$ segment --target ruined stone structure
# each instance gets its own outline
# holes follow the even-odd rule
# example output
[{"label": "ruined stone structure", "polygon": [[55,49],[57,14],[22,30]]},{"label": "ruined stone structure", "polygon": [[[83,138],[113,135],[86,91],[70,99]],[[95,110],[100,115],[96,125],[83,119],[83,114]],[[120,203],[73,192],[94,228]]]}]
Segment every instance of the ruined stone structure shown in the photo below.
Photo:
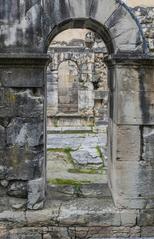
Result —
[{"label": "ruined stone structure", "polygon": [[[148,22],[149,16],[145,17],[147,10],[144,11],[145,22],[139,22],[130,9],[119,0],[55,0],[19,1],[15,0],[9,1],[5,0],[0,2],[0,90],[0,197],[0,238],[7,239],[17,238],[24,239],[33,238],[42,239],[61,238],[65,239],[74,238],[132,237],[154,236],[154,183],[153,179],[154,171],[154,71],[153,34],[152,29],[148,36],[142,31],[146,23],[149,29],[153,27],[153,14]],[[49,61],[47,50],[52,39],[59,33],[67,28],[86,28],[94,31],[101,36],[108,50],[106,61],[109,73],[108,77],[110,96],[109,130],[108,143],[109,166],[108,171],[108,185],[104,185],[96,192],[90,196],[85,185],[86,197],[73,198],[71,192],[66,195],[47,190],[46,176],[46,67]]]},{"label": "ruined stone structure", "polygon": [[51,59],[47,72],[47,90],[48,102],[47,107],[48,123],[48,127],[69,126],[93,126],[100,120],[103,124],[108,122],[108,114],[107,110],[108,106],[108,95],[107,72],[107,68],[104,62],[104,57],[107,53],[104,43],[99,40],[94,42],[93,49],[87,48],[85,41],[78,39],[75,40],[69,43],[63,41],[61,42],[53,42],[50,46],[48,53]]}]

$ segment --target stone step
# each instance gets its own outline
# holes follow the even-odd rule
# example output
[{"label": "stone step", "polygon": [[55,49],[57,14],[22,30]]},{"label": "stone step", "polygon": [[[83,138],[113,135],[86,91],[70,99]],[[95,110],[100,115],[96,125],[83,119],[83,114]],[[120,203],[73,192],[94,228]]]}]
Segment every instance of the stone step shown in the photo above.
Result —
[{"label": "stone step", "polygon": [[87,126],[83,127],[82,126],[80,127],[73,127],[69,126],[71,127],[49,127],[47,128],[47,132],[48,134],[61,133],[82,133],[89,132],[93,132],[92,129],[92,127],[87,127],[89,126],[85,127]]},{"label": "stone step", "polygon": [[71,197],[69,196],[76,197],[81,197],[86,198],[84,197],[93,198],[110,198],[111,200],[111,193],[107,184],[108,183],[89,183],[91,184],[71,185],[48,185],[48,198],[53,197],[53,194],[58,196],[58,195],[62,197]]}]

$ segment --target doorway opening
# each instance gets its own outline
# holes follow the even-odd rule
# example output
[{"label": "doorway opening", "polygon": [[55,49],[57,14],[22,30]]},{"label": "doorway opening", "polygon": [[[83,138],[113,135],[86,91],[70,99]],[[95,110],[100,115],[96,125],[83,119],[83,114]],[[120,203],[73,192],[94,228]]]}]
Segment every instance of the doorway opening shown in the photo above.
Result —
[{"label": "doorway opening", "polygon": [[66,186],[72,189],[74,194],[78,196],[83,195],[85,187],[100,186],[107,183],[107,139],[108,117],[108,99],[109,93],[107,79],[108,72],[106,64],[104,62],[104,57],[108,54],[104,43],[98,35],[87,29],[69,29],[58,34],[52,41],[47,52],[52,57],[47,69],[47,179],[49,187],[62,187]]}]

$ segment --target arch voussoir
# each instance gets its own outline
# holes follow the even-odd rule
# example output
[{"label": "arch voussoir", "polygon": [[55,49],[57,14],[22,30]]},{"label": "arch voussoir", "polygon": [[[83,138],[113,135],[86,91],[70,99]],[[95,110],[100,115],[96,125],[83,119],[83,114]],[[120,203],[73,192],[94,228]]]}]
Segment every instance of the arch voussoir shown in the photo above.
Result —
[{"label": "arch voussoir", "polygon": [[102,23],[100,24],[105,24],[105,23],[108,19],[109,18],[112,16],[113,12],[117,10],[117,9],[120,5],[117,1],[113,1],[109,0],[110,1],[102,0],[97,0],[93,1],[93,4],[91,8],[90,16],[93,20],[97,20],[95,21]]},{"label": "arch voussoir", "polygon": [[[45,35],[50,37],[48,42],[53,38],[49,36],[53,33],[53,29],[56,30],[56,35],[60,32],[65,29],[66,23],[68,28],[82,28],[86,27],[97,32],[103,37],[105,31],[108,36],[103,39],[109,49],[112,49],[110,53],[117,53],[122,52],[127,53],[128,51],[132,53],[144,53],[144,40],[142,32],[136,20],[132,15],[127,7],[119,1],[111,0],[77,0],[47,0],[45,6],[46,19],[48,19],[48,26],[47,31]],[[114,50],[110,46],[112,41]],[[93,26],[96,25],[96,27]]]},{"label": "arch voussoir", "polygon": [[73,0],[69,0],[70,8],[71,19],[72,18],[89,18],[91,8],[93,4],[93,0],[83,0],[85,1],[81,0],[77,1]]},{"label": "arch voussoir", "polygon": [[126,8],[124,8],[122,4],[113,13],[108,19],[105,23],[105,25],[109,32],[112,39],[115,50],[115,53],[122,52],[142,52],[143,54],[143,40],[142,35],[138,26],[136,22]]}]

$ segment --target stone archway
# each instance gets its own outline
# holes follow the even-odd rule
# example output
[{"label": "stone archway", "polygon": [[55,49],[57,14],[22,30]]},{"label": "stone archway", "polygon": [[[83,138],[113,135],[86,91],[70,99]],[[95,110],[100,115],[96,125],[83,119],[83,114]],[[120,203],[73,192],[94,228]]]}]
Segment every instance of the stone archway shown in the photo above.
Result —
[{"label": "stone archway", "polygon": [[53,37],[59,32],[66,29],[71,28],[85,28],[90,29],[99,33],[106,45],[110,54],[124,53],[127,54],[128,52],[132,54],[135,53],[144,53],[146,50],[146,44],[141,30],[137,21],[125,4],[118,1],[112,0],[108,1],[102,0],[91,1],[85,0],[74,1],[74,0],[60,0],[56,1],[45,1],[44,4],[45,15],[48,20],[48,22],[45,21],[46,25],[46,29],[45,33],[47,37],[46,47]]},{"label": "stone archway", "polygon": [[[143,131],[148,132],[149,126],[154,124],[153,105],[153,92],[150,91],[151,85],[150,77],[153,75],[152,60],[146,56],[147,47],[139,24],[128,8],[121,1],[109,0],[44,0],[35,2],[30,1],[16,5],[15,11],[11,10],[8,15],[9,1],[2,8],[2,29],[0,50],[1,54],[0,59],[1,86],[0,90],[1,94],[1,102],[0,113],[2,121],[0,131],[4,138],[1,144],[1,152],[4,156],[1,160],[1,180],[7,180],[6,192],[10,194],[10,187],[15,182],[21,186],[21,189],[18,188],[19,196],[24,184],[25,188],[24,195],[28,196],[28,208],[33,209],[37,209],[42,208],[45,196],[45,131],[42,130],[45,120],[44,110],[46,106],[45,93],[45,76],[44,71],[48,58],[46,54],[48,46],[53,37],[61,31],[70,28],[87,28],[97,32],[102,37],[109,51],[109,57],[107,61],[109,72],[110,102],[110,153],[109,180],[113,198],[117,207],[138,208],[143,208],[147,191],[147,183],[152,189],[152,168],[146,184],[141,177],[142,173],[147,175],[147,171],[140,163],[140,159],[143,159],[145,154],[142,143],[144,139]],[[153,195],[148,191],[149,199]],[[19,15],[20,7],[23,11]],[[32,126],[36,130],[31,130]],[[23,158],[21,161],[21,154]]]},{"label": "stone archway", "polygon": [[[119,1],[83,1],[64,1],[58,0],[60,1],[47,1],[44,6],[45,12],[48,19],[48,27],[46,24],[46,37],[47,35],[46,48],[48,44],[55,35],[64,30],[70,28],[87,28],[96,32],[101,36],[107,47],[109,55],[107,62],[109,73],[110,103],[110,122],[109,139],[110,143],[109,156],[109,184],[115,204],[119,207],[134,207],[134,202],[137,205],[140,198],[140,190],[137,190],[134,195],[133,187],[135,186],[136,180],[130,182],[120,181],[124,170],[127,178],[130,173],[126,173],[129,161],[133,161],[132,168],[134,168],[134,159],[136,156],[135,167],[139,167],[138,159],[140,158],[140,152],[139,147],[132,148],[131,155],[127,154],[128,149],[131,148],[132,142],[134,139],[134,132],[136,132],[136,144],[140,145],[141,140],[140,123],[142,121],[141,112],[145,110],[140,108],[138,93],[140,90],[140,86],[135,90],[133,98],[130,96],[129,85],[126,91],[121,87],[123,83],[123,77],[121,72],[125,64],[125,73],[131,69],[132,76],[127,77],[126,82],[131,80],[140,82],[140,78],[135,76],[131,66],[135,64],[133,59],[137,60],[138,56],[145,54],[147,50],[145,41],[141,30],[138,23],[126,6]],[[123,142],[127,133],[129,134],[128,146],[121,149],[119,142]],[[140,170],[141,169],[135,171],[132,177],[136,178]],[[128,105],[131,109],[132,114],[128,116]],[[123,94],[128,99],[127,102],[122,98]],[[135,105],[132,101],[135,96]],[[122,103],[124,104],[120,107],[118,106]],[[123,59],[121,63],[120,59]]]}]

